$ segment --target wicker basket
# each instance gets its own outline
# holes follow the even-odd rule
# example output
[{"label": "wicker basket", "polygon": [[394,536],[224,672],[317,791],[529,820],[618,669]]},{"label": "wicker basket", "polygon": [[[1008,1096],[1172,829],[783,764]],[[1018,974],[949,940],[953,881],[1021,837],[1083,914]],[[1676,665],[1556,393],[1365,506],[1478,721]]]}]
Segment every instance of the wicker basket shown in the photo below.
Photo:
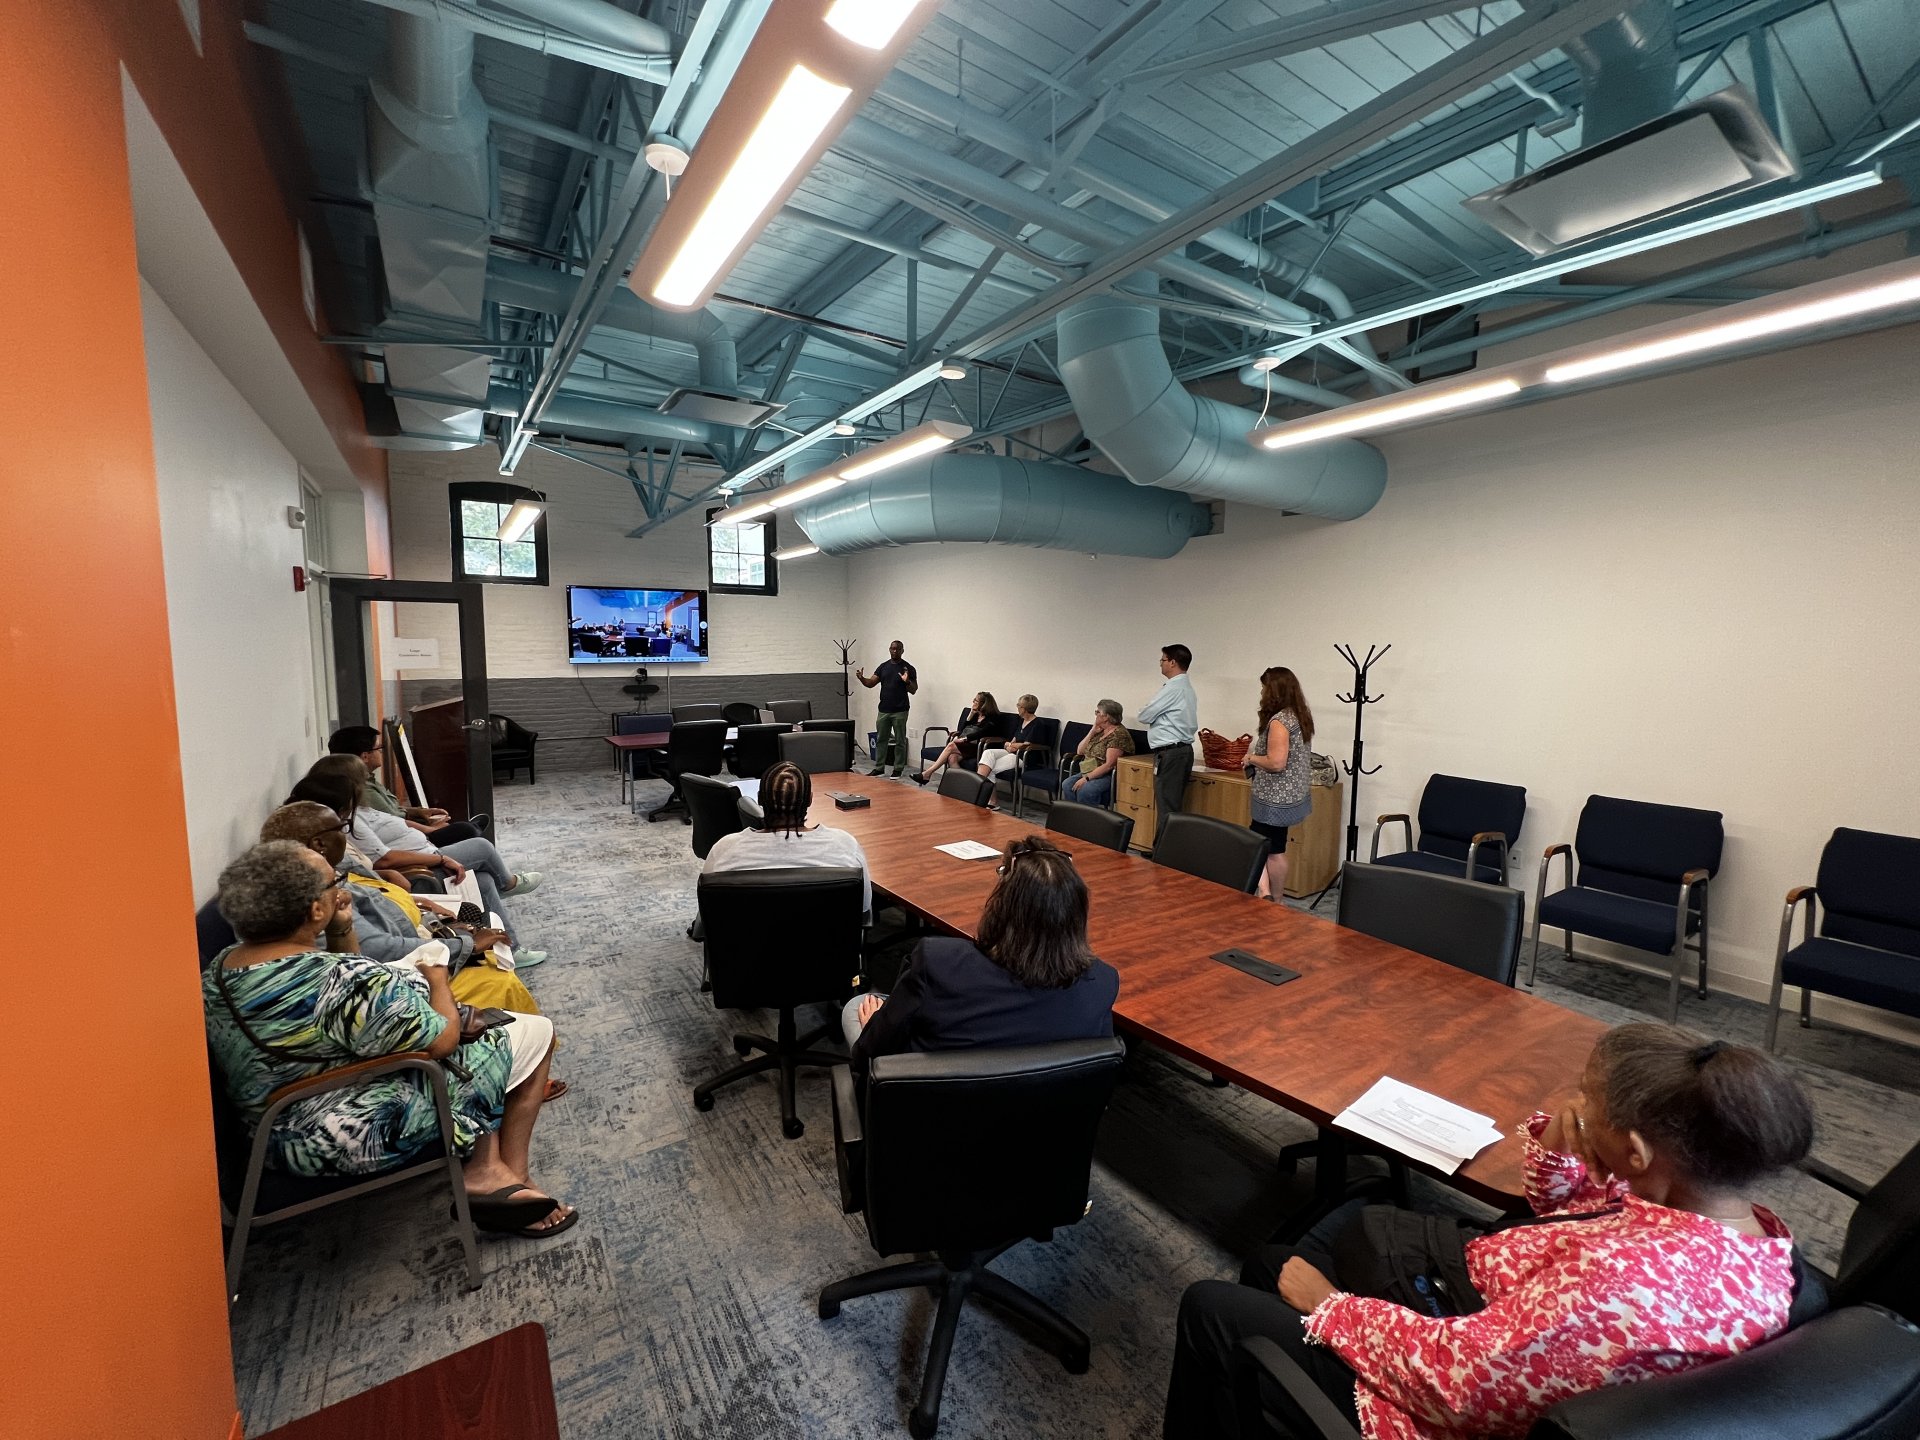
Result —
[{"label": "wicker basket", "polygon": [[1230,739],[1204,727],[1198,733],[1205,766],[1210,769],[1236,771],[1242,767],[1253,738],[1250,734],[1243,734],[1235,739]]}]

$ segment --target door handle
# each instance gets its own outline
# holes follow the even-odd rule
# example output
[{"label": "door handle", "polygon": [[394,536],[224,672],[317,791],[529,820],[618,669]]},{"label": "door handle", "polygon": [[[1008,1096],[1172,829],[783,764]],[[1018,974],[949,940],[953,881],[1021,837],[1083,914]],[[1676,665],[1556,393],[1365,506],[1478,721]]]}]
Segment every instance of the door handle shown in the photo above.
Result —
[{"label": "door handle", "polygon": [[486,728],[488,722],[483,719],[477,719],[464,722],[462,728],[469,730],[478,731]]}]

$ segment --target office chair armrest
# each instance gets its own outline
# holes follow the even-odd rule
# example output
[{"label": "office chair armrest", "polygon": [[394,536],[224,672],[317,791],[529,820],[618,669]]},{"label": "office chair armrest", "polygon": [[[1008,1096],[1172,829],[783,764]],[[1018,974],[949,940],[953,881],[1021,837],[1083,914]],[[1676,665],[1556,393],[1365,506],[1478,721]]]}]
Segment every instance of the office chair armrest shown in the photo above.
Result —
[{"label": "office chair armrest", "polygon": [[928,737],[936,733],[945,735],[950,742],[955,732],[949,727],[940,726],[928,726],[922,732],[922,746],[931,743]]},{"label": "office chair armrest", "polygon": [[1687,871],[1680,879],[1680,883],[1683,887],[1690,888],[1697,884],[1703,884],[1709,880],[1711,872],[1703,868],[1697,868]]},{"label": "office chair armrest", "polygon": [[1311,1421],[1320,1440],[1361,1440],[1361,1436],[1325,1393],[1275,1342],[1262,1336],[1243,1340],[1231,1364],[1230,1372],[1240,1433],[1245,1437],[1278,1433],[1268,1420],[1260,1389],[1263,1379],[1282,1390]]},{"label": "office chair armrest", "polygon": [[1802,944],[1813,938],[1818,906],[1818,893],[1815,885],[1793,887],[1787,893],[1779,933],[1776,955],[1776,974],[1791,946],[1791,928],[1796,910],[1803,902],[1806,907]]},{"label": "office chair armrest", "polygon": [[1543,860],[1559,854],[1566,854],[1571,855],[1572,847],[1569,843],[1561,842],[1549,846],[1543,853]]},{"label": "office chair armrest", "polygon": [[1402,813],[1388,813],[1377,816],[1369,858],[1370,862],[1378,860],[1381,835],[1387,824],[1397,822],[1405,828],[1405,850],[1411,850],[1414,844],[1411,820],[1409,815]]},{"label": "office chair armrest", "polygon": [[1572,844],[1562,842],[1551,845],[1544,850],[1541,857],[1536,894],[1536,912],[1540,900],[1545,898],[1550,866],[1555,857],[1564,857],[1564,877],[1563,888],[1572,888],[1574,876],[1573,868],[1574,858]]},{"label": "office chair armrest", "polygon": [[1509,847],[1507,838],[1503,832],[1478,832],[1471,837],[1467,858],[1466,876],[1470,879],[1477,878],[1478,853],[1483,846],[1497,846],[1499,851],[1499,866],[1501,882],[1506,884],[1508,877],[1508,859]]},{"label": "office chair armrest", "polygon": [[282,1086],[270,1094],[260,1124],[264,1128],[286,1106],[302,1098],[352,1086],[383,1075],[408,1070],[440,1072],[441,1063],[423,1050],[385,1056],[347,1064]]},{"label": "office chair armrest", "polygon": [[842,1210],[847,1215],[864,1210],[864,1143],[858,1095],[850,1066],[835,1065],[830,1070],[832,1088],[835,1134],[835,1154]]}]

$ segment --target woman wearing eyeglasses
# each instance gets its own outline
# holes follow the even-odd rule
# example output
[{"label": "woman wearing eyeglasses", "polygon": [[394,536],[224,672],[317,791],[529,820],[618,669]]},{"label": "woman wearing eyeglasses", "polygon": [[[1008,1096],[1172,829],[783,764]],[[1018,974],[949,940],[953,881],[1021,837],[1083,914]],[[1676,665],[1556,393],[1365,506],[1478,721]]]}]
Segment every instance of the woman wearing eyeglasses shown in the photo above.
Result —
[{"label": "woman wearing eyeglasses", "polygon": [[982,909],[977,943],[949,937],[923,939],[911,955],[890,995],[862,995],[849,1002],[842,1019],[857,1072],[874,1056],[894,1053],[1033,1044],[1110,1035],[1119,979],[1116,970],[1093,955],[1087,943],[1088,891],[1067,852],[1043,838],[1017,839],[1007,850],[998,883]]}]

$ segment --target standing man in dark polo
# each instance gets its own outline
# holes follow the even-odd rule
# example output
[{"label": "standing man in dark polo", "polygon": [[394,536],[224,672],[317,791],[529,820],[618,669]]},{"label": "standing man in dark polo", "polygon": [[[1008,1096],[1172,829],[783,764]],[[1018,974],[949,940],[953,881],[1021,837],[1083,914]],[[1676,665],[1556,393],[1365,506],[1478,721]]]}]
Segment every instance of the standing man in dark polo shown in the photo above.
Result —
[{"label": "standing man in dark polo", "polygon": [[917,669],[904,659],[904,643],[896,639],[889,646],[890,659],[877,667],[870,677],[862,667],[856,667],[855,678],[866,688],[879,687],[877,739],[873,768],[868,772],[871,777],[881,775],[887,764],[887,758],[891,753],[894,779],[903,777],[907,754],[907,721],[911,695],[918,692]]},{"label": "standing man in dark polo", "polygon": [[1155,800],[1158,819],[1156,842],[1171,816],[1180,809],[1193,763],[1193,742],[1197,734],[1197,696],[1187,675],[1192,653],[1184,643],[1162,647],[1160,665],[1163,683],[1156,695],[1138,713],[1138,719],[1148,726],[1148,744],[1155,761]]}]

